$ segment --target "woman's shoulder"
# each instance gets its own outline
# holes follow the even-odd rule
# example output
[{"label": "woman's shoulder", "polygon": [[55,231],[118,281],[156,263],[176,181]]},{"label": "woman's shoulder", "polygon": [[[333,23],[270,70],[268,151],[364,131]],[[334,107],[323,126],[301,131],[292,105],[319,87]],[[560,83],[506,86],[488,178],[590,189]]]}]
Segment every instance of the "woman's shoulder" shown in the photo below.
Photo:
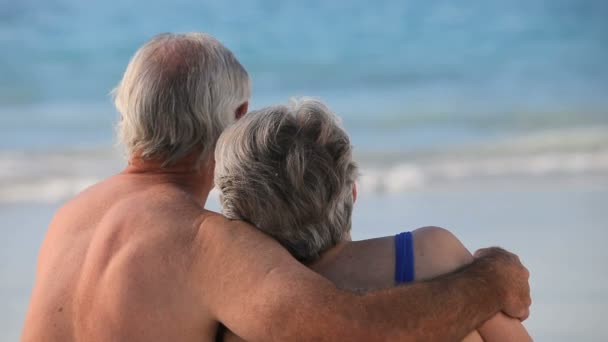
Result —
[{"label": "woman's shoulder", "polygon": [[471,254],[455,235],[447,229],[440,227],[432,226],[428,226],[412,230],[414,250],[414,256],[416,280],[428,279],[443,274],[451,272],[472,262],[473,258]]}]

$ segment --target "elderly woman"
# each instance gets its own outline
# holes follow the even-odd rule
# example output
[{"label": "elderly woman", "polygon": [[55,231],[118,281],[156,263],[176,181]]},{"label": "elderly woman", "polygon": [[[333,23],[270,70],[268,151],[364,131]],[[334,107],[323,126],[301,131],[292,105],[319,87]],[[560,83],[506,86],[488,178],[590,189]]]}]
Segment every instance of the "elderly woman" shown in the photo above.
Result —
[{"label": "elderly woman", "polygon": [[[228,218],[248,221],[277,240],[298,259],[342,288],[364,290],[390,287],[397,284],[426,279],[452,271],[472,261],[472,256],[456,237],[445,229],[434,227],[427,227],[387,237],[360,241],[350,241],[351,215],[357,195],[356,187],[357,167],[352,158],[352,146],[337,117],[320,101],[303,99],[286,106],[273,106],[249,113],[222,134],[215,149],[215,185],[219,189],[223,213]],[[467,337],[467,341],[523,341],[531,339],[521,323],[502,314],[498,314]],[[227,333],[225,339],[238,340],[236,336]]]}]

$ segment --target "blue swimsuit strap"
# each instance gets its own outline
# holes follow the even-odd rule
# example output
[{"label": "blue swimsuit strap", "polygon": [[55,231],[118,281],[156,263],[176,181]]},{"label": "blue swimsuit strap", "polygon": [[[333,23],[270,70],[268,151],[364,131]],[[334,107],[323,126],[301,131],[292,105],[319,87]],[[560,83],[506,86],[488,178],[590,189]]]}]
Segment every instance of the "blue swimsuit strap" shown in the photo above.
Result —
[{"label": "blue swimsuit strap", "polygon": [[413,240],[411,232],[403,232],[395,236],[395,256],[396,260],[395,267],[395,282],[399,284],[400,283],[412,282],[414,279],[414,263],[413,244]]}]

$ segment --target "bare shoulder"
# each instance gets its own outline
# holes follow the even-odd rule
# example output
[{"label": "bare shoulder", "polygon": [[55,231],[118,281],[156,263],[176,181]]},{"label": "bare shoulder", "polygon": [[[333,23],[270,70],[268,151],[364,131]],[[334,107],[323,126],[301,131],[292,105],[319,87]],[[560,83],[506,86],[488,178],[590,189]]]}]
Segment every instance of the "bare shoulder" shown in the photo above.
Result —
[{"label": "bare shoulder", "polygon": [[219,242],[228,244],[232,246],[242,244],[250,248],[262,245],[279,245],[274,240],[247,222],[239,220],[231,220],[218,213],[207,210],[200,215],[198,222],[198,238],[203,241],[209,240],[215,243]]},{"label": "bare shoulder", "polygon": [[444,228],[432,226],[428,226],[417,229],[413,231],[416,279],[419,280],[431,278],[447,272],[451,272],[459,268],[472,262],[473,258],[471,254],[454,234]]},{"label": "bare shoulder", "polygon": [[225,270],[230,263],[230,268],[232,268],[250,263],[254,259],[259,263],[264,263],[272,259],[277,259],[272,262],[273,265],[281,264],[286,257],[292,259],[289,254],[279,243],[250,224],[244,221],[227,219],[222,215],[211,211],[207,211],[200,216],[199,220],[197,238],[198,250],[205,254],[199,258],[207,264],[212,263],[206,267],[214,267],[223,264]]},{"label": "bare shoulder", "polygon": [[205,244],[212,244],[216,245],[234,241],[235,239],[239,239],[239,233],[241,230],[243,234],[247,234],[248,224],[242,221],[231,220],[216,212],[206,210],[201,213],[196,223],[197,227],[197,242]]},{"label": "bare shoulder", "polygon": [[[194,259],[195,263],[191,268],[195,283],[200,290],[200,297],[217,321],[223,322],[226,326],[232,329],[236,326],[249,325],[261,326],[276,321],[276,311],[283,313],[286,301],[292,301],[296,292],[300,296],[312,296],[310,289],[312,283],[318,284],[320,280],[318,276],[296,261],[280,244],[245,221],[230,220],[216,213],[208,212],[201,215],[195,244],[197,255]],[[252,314],[251,307],[255,307],[256,319],[243,321],[243,317]],[[236,331],[240,336],[244,331]]]},{"label": "bare shoulder", "polygon": [[88,225],[82,223],[88,223],[96,220],[107,213],[111,208],[116,206],[116,204],[124,201],[132,191],[132,186],[126,186],[120,175],[115,175],[88,186],[73,197],[69,199],[55,212],[51,224],[57,223],[64,228],[71,226],[83,227]]}]

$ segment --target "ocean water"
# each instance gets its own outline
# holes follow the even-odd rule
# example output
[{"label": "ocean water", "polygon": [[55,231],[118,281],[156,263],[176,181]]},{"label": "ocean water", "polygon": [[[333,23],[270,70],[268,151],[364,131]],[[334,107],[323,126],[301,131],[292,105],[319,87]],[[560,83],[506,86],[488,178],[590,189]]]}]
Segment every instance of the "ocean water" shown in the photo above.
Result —
[{"label": "ocean water", "polygon": [[10,303],[8,311],[0,314],[0,340],[16,341],[33,279],[36,252],[50,217],[61,202],[87,186],[121,169],[125,162],[114,143],[114,124],[117,117],[109,92],[117,83],[130,57],[143,42],[159,32],[205,31],[223,41],[247,68],[253,81],[252,108],[288,101],[293,95],[321,97],[341,117],[355,147],[355,156],[361,167],[360,199],[355,216],[355,238],[392,234],[405,228],[433,224],[452,228],[470,249],[497,243],[517,251],[532,269],[535,304],[528,328],[539,341],[600,341],[608,339],[598,317],[608,314],[607,277],[608,256],[600,243],[608,238],[608,81],[608,2],[597,0],[476,1],[472,2],[383,0],[373,2],[360,0],[312,1],[150,1],[0,0],[0,228],[7,239],[0,240],[0,298]]},{"label": "ocean water", "polygon": [[[370,170],[364,189],[399,192],[441,181],[493,176],[532,176],[605,174],[608,169],[608,64],[608,20],[608,5],[603,1],[576,0],[454,2],[446,1],[226,1],[158,1],[84,2],[75,0],[3,2],[0,11],[0,161],[2,168],[0,200],[55,198],[103,175],[98,166],[113,146],[113,124],[117,117],[109,94],[136,48],[158,32],[202,31],[211,33],[231,48],[249,71],[253,81],[252,108],[288,101],[291,96],[316,96],[326,101],[342,118],[353,139],[359,162]],[[39,161],[53,168],[53,160],[72,159],[86,167],[81,172],[30,168],[29,163]],[[38,195],[24,196],[22,189],[36,182]],[[102,170],[118,163],[104,160]]]}]

